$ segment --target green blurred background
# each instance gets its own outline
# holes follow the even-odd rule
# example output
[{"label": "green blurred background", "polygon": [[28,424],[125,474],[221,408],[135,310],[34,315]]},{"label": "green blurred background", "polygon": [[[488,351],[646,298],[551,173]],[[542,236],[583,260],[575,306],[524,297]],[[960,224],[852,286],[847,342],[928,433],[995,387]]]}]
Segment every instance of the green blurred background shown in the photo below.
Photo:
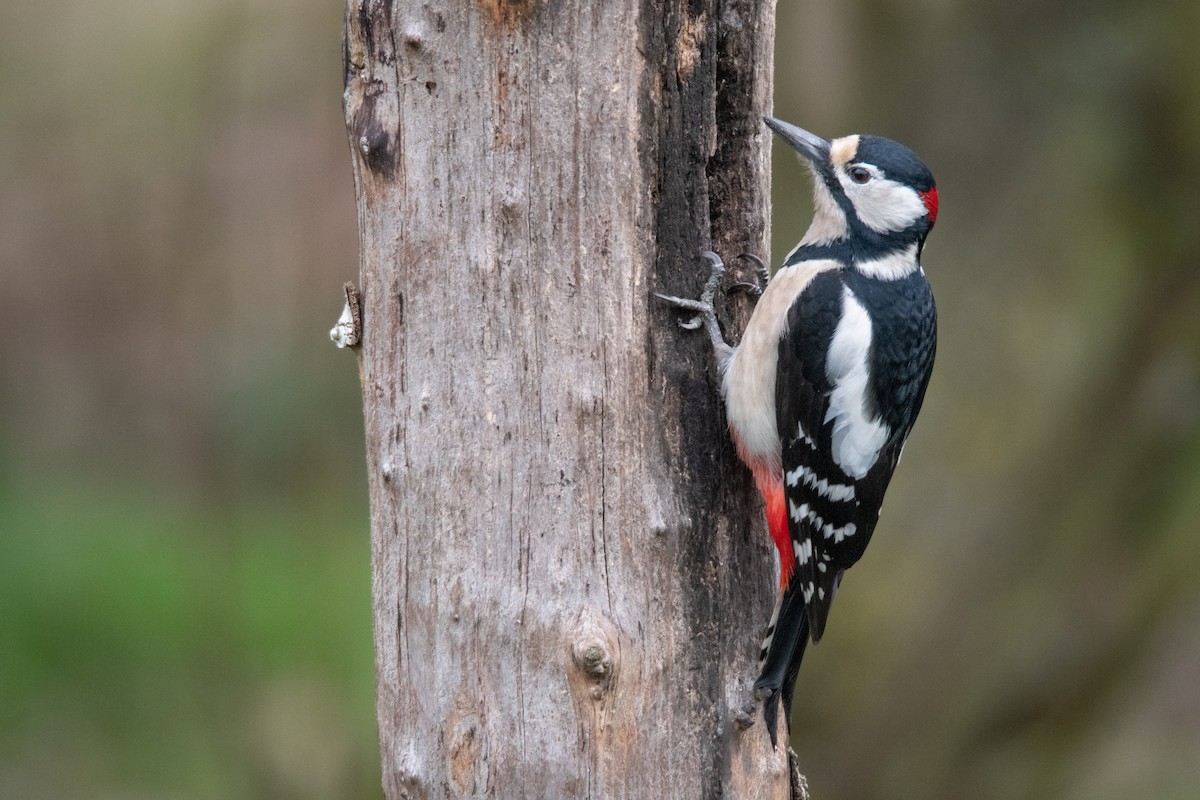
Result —
[{"label": "green blurred background", "polygon": [[[0,6],[0,303],[7,330],[0,349],[0,798],[379,798],[374,717],[365,475],[355,364],[325,338],[340,308],[339,285],[357,273],[354,199],[340,104],[340,3],[305,0],[73,0]],[[1200,83],[1200,4],[1186,2],[814,1],[779,4],[776,114],[825,135],[878,132],[913,145],[938,176],[943,208],[924,260],[939,299],[942,338],[935,378],[870,552],[849,576],[826,640],[808,656],[797,692],[796,745],[819,800],[998,798],[1087,800],[1200,798]],[[776,262],[807,224],[808,190],[802,167],[777,147]]]}]

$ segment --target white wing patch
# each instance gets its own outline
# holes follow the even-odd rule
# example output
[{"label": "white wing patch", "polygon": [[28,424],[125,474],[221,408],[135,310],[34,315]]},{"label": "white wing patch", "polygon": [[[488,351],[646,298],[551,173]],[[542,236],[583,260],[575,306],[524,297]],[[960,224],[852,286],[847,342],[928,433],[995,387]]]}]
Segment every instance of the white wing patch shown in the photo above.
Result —
[{"label": "white wing patch", "polygon": [[826,375],[833,387],[825,422],[832,422],[832,458],[846,474],[856,479],[864,477],[876,461],[891,432],[881,420],[871,420],[867,414],[867,393],[869,389],[869,372],[868,359],[872,338],[871,321],[865,309],[848,287],[843,290],[843,311],[832,340],[826,363]]}]

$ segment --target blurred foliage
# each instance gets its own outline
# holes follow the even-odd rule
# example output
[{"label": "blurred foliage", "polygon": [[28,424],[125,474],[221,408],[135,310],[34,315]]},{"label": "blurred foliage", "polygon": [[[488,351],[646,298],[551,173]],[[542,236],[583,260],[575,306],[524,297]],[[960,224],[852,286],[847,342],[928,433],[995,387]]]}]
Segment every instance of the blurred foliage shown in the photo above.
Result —
[{"label": "blurred foliage", "polygon": [[[355,366],[324,339],[357,266],[353,193],[341,111],[339,2],[67,0],[49,14],[35,3],[0,6],[0,304],[10,332],[0,342],[0,798],[378,797],[365,478]],[[848,578],[826,639],[809,653],[796,695],[795,746],[821,800],[873,798],[1043,800],[1200,797],[1200,313],[1200,47],[1200,6],[1185,2],[1046,4],[992,0],[779,3],[776,114],[825,135],[873,131],[908,143],[938,176],[942,209],[924,259],[939,300],[942,333],[935,379],[869,554]],[[797,240],[808,219],[806,176],[783,148],[776,148],[775,261]]]},{"label": "blurred foliage", "polygon": [[338,508],[246,498],[211,509],[103,478],[74,476],[68,481],[18,482],[0,495],[6,533],[0,540],[0,676],[0,796],[18,798],[103,797],[377,797],[368,570],[363,537],[365,516]]},{"label": "blurred foliage", "polygon": [[0,798],[368,798],[381,796],[373,696],[369,547],[360,404],[353,360],[331,346],[325,334],[340,308],[340,284],[357,273],[354,197],[340,103],[340,5],[314,2],[130,2],[60,3],[50,15],[36,3],[0,7],[0,298],[10,333],[0,341],[0,568]]}]

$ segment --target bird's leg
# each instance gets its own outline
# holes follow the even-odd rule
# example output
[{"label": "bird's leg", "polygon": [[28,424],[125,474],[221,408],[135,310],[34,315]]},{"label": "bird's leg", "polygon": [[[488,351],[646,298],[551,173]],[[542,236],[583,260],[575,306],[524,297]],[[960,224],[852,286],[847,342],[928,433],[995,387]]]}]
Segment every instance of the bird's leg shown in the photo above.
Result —
[{"label": "bird's leg", "polygon": [[770,281],[770,271],[762,259],[751,253],[743,252],[738,257],[751,262],[754,266],[757,279],[757,283],[740,282],[733,284],[732,288],[742,289],[756,298],[761,297]]},{"label": "bird's leg", "polygon": [[714,303],[715,294],[726,269],[720,257],[710,251],[705,251],[701,254],[711,263],[711,272],[699,299],[695,300],[655,293],[655,296],[675,306],[686,310],[698,312],[695,317],[678,323],[683,329],[694,330],[703,325],[708,333],[719,362],[724,363],[732,353],[732,348],[723,339],[715,312]]}]

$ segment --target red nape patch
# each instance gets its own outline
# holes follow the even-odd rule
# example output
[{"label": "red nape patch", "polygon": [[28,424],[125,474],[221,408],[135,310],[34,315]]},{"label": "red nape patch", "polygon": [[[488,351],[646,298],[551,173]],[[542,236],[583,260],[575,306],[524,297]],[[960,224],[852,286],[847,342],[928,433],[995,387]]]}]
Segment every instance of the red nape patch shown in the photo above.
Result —
[{"label": "red nape patch", "polygon": [[927,191],[917,193],[928,211],[931,227],[936,221],[939,201],[937,188],[934,187]]},{"label": "red nape patch", "polygon": [[785,589],[795,566],[795,557],[788,526],[784,488],[780,484],[769,488],[760,485],[760,491],[764,496],[766,517],[770,534],[779,552],[781,572],[780,576],[781,586]]}]

